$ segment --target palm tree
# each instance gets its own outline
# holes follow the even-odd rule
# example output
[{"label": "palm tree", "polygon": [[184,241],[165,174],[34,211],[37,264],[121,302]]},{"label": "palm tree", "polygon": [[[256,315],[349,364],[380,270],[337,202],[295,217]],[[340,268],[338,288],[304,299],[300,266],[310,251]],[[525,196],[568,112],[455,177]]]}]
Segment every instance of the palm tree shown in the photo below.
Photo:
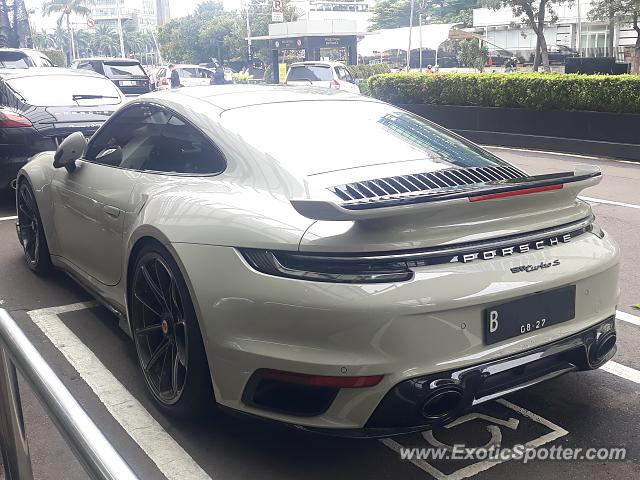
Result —
[{"label": "palm tree", "polygon": [[95,35],[86,30],[80,30],[76,32],[75,37],[76,50],[79,57],[87,57],[93,55],[92,48]]},{"label": "palm tree", "polygon": [[96,54],[100,54],[112,56],[117,49],[119,44],[117,33],[108,25],[101,24],[96,26],[96,30],[93,36],[93,43],[92,48]]},{"label": "palm tree", "polygon": [[49,16],[53,14],[60,14],[57,23],[59,28],[62,24],[63,20],[66,20],[66,26],[69,40],[68,55],[69,64],[73,57],[73,37],[70,25],[70,15],[73,14],[78,15],[82,17],[86,17],[90,15],[91,9],[87,6],[92,4],[94,0],[46,0],[42,6],[42,12],[43,16]]}]

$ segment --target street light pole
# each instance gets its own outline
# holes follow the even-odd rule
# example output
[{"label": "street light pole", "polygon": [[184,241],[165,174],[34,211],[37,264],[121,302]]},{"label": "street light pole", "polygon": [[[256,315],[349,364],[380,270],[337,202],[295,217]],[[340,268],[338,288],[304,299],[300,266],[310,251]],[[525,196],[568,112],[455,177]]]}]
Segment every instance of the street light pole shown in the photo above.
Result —
[{"label": "street light pole", "polygon": [[251,52],[251,38],[250,17],[250,12],[251,0],[247,0],[246,7],[246,21],[247,39],[248,45],[247,43],[248,53],[248,62],[249,60],[250,62],[252,53]]},{"label": "street light pole", "polygon": [[419,61],[420,65],[419,66],[421,74],[423,70],[423,56],[422,35],[422,13],[419,13],[418,17],[419,21],[419,44],[420,42],[419,49],[420,47],[419,56]]},{"label": "street light pole", "polygon": [[409,39],[407,53],[407,72],[411,71],[410,70],[410,64],[411,48],[412,32],[413,24],[414,8],[415,0],[411,0],[410,14],[409,25]]},{"label": "street light pole", "polygon": [[119,38],[121,54],[121,57],[125,57],[124,42],[123,37],[122,26],[120,8],[120,0],[116,0],[117,20]]},{"label": "street light pole", "polygon": [[581,7],[580,5],[581,1],[577,0],[577,17],[578,15],[577,24],[577,49],[579,53],[579,56],[582,57],[582,41],[581,36],[582,30]]}]

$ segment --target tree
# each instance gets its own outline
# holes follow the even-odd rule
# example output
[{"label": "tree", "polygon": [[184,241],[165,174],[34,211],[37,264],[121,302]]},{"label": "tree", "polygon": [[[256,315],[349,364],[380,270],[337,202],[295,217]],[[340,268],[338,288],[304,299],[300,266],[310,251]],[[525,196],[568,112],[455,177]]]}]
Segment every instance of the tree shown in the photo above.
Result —
[{"label": "tree", "polygon": [[544,33],[545,22],[556,22],[557,16],[553,9],[553,5],[557,5],[571,0],[484,0],[485,5],[496,10],[503,7],[510,7],[515,17],[522,18],[523,23],[530,27],[536,35],[536,58],[534,61],[534,69],[536,71],[541,59],[543,65],[544,71],[550,72],[548,49]]},{"label": "tree", "polygon": [[[172,61],[190,63],[211,62],[213,58],[220,62],[224,59],[236,60],[246,58],[248,52],[247,45],[246,11],[241,14],[224,11],[220,2],[209,1],[199,5],[192,15],[172,20],[160,28],[158,34],[158,41],[162,48],[163,56]],[[271,17],[271,3],[266,7],[266,3],[253,0],[249,7],[250,24],[252,36],[268,34],[268,27]],[[285,21],[292,21],[297,19],[299,15],[298,11],[287,0],[283,3]]]},{"label": "tree", "polygon": [[479,39],[466,39],[458,42],[457,49],[457,59],[461,67],[474,68],[480,71],[483,71],[485,63],[488,57],[488,51],[485,45],[481,46]]},{"label": "tree", "polygon": [[[414,14],[413,25],[419,25],[418,14],[426,17],[430,23],[459,23],[470,27],[472,23],[472,11],[478,4],[478,0],[414,0]],[[409,26],[409,20],[411,8],[411,0],[378,0],[374,6],[370,30],[404,27]]]},{"label": "tree", "polygon": [[42,12],[43,16],[49,16],[53,14],[60,14],[57,23],[58,27],[62,26],[62,21],[66,20],[66,27],[69,40],[68,52],[68,61],[70,62],[73,57],[73,37],[71,33],[70,20],[70,15],[74,14],[82,17],[86,17],[90,15],[91,11],[88,5],[92,4],[92,0],[48,0],[43,3],[42,8]]},{"label": "tree", "polygon": [[23,47],[32,48],[33,44],[32,35],[28,16],[29,14],[25,4],[24,0],[14,0],[10,2],[6,0],[0,0],[0,47],[20,48]]},{"label": "tree", "polygon": [[631,24],[637,34],[632,61],[632,73],[640,73],[640,0],[593,0],[589,16],[596,20],[603,20],[608,22],[609,28],[610,52],[613,52],[613,30],[616,23],[621,24]]},{"label": "tree", "polygon": [[92,47],[95,53],[98,54],[111,56],[119,49],[119,40],[116,31],[108,25],[101,24],[96,26],[95,32],[93,35],[93,40]]}]

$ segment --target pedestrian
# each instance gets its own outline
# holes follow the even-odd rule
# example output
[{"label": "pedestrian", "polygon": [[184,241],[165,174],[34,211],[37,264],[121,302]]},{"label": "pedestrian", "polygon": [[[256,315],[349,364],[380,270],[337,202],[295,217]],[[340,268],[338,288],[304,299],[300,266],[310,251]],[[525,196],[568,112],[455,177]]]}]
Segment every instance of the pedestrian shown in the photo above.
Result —
[{"label": "pedestrian", "polygon": [[432,65],[428,64],[430,65],[427,65],[426,69],[426,73],[429,74],[434,74]]},{"label": "pedestrian", "polygon": [[177,88],[181,86],[180,81],[179,74],[177,70],[172,63],[169,65],[170,77],[170,84],[172,89]]},{"label": "pedestrian", "polygon": [[211,83],[217,85],[221,85],[225,83],[224,72],[223,67],[219,65],[217,65],[215,69],[215,70]]}]

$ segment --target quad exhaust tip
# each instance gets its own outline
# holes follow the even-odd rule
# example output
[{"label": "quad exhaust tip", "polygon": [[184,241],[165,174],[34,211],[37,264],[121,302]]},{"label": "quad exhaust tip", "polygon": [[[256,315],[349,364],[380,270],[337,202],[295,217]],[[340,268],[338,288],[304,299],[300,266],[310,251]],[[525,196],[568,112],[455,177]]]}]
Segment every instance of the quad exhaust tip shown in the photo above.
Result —
[{"label": "quad exhaust tip", "polygon": [[443,387],[430,395],[423,403],[421,410],[423,417],[431,421],[444,419],[450,416],[455,412],[459,410],[463,402],[463,393],[461,389],[453,387]]},{"label": "quad exhaust tip", "polygon": [[614,348],[615,348],[617,337],[615,332],[609,332],[601,336],[601,337],[596,344],[594,350],[594,356],[593,361],[598,362],[606,356]]}]

